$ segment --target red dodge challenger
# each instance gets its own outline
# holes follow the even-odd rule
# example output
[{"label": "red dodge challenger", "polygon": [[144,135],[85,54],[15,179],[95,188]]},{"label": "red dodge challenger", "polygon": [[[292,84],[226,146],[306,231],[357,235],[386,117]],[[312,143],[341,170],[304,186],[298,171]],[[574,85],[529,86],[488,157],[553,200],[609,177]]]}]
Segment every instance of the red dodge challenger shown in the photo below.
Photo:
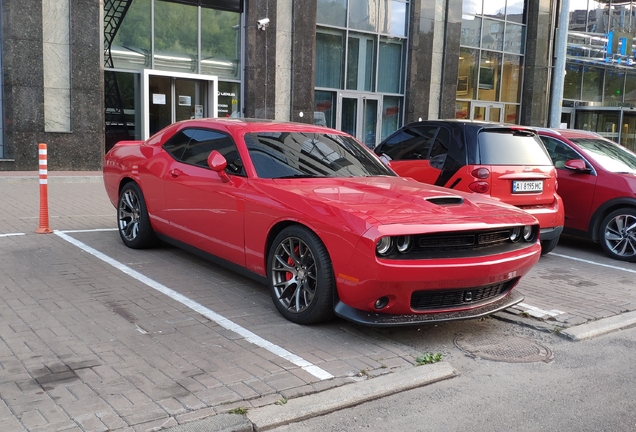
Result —
[{"label": "red dodge challenger", "polygon": [[336,316],[358,323],[375,326],[393,326],[479,317],[504,309],[524,300],[522,295],[512,289],[540,258],[539,225],[534,217],[518,209],[475,194],[467,194],[399,177],[368,149],[346,133],[314,125],[243,119],[195,119],[172,124],[145,141],[120,141],[106,154],[103,173],[106,191],[117,212],[118,229],[125,246],[142,249],[163,240],[240,271],[268,285],[273,302],[284,317],[298,324],[321,323]]}]

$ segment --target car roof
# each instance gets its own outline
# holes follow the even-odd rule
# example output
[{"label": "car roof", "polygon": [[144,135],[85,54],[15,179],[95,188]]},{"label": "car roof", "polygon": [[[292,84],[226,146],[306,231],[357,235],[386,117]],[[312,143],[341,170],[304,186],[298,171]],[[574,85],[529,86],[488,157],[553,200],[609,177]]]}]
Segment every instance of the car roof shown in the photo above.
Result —
[{"label": "car roof", "polygon": [[315,125],[310,123],[290,122],[266,119],[221,117],[219,118],[211,118],[189,119],[174,123],[179,129],[185,126],[200,127],[221,127],[227,129],[242,129],[249,132],[258,131],[264,132],[269,131],[298,131],[335,134],[344,135],[345,133],[328,127]]},{"label": "car roof", "polygon": [[541,135],[551,135],[562,136],[566,138],[597,138],[602,136],[595,132],[576,129],[554,128],[533,128]]},{"label": "car roof", "polygon": [[535,128],[513,124],[501,123],[477,120],[461,119],[428,119],[410,123],[403,126],[400,130],[407,127],[412,127],[420,125],[433,125],[431,124],[445,125],[451,127],[463,128],[467,130],[477,131],[485,129],[513,129],[534,131]]}]

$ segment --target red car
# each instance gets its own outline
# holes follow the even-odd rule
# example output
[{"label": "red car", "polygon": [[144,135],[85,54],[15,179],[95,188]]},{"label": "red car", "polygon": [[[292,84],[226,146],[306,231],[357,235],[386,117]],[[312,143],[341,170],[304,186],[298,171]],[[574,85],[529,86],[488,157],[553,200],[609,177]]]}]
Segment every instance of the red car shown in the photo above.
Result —
[{"label": "red car", "polygon": [[605,252],[612,258],[625,261],[636,262],[636,154],[623,147],[593,132],[564,129],[537,129],[558,171],[558,193],[563,199],[565,210],[565,226],[564,233],[587,238],[600,243]]},{"label": "red car", "polygon": [[120,141],[106,154],[103,172],[106,191],[116,209],[119,232],[124,244],[134,249],[151,246],[157,238],[179,246],[236,269],[268,285],[273,302],[284,317],[296,323],[309,324],[327,320],[336,315],[358,323],[380,326],[401,325],[483,316],[514,305],[524,297],[512,289],[540,258],[539,225],[534,217],[518,209],[481,196],[464,194],[398,177],[362,144],[343,132],[313,125],[239,119],[196,119],[172,124],[146,141]]},{"label": "red car", "polygon": [[404,126],[375,147],[374,151],[389,164],[391,168],[401,176],[410,177],[422,182],[446,187],[455,190],[482,194],[525,210],[538,219],[541,229],[540,235],[543,254],[550,253],[556,246],[564,225],[564,211],[562,202],[556,190],[556,169],[534,131],[524,127],[479,121],[457,120],[425,120]]}]

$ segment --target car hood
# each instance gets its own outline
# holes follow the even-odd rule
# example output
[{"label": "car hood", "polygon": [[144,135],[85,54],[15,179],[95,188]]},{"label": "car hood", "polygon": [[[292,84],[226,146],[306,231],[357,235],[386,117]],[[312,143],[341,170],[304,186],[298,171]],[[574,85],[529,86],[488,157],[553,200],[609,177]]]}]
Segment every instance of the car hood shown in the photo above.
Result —
[{"label": "car hood", "polygon": [[488,224],[535,223],[535,218],[516,208],[482,196],[454,191],[439,187],[421,183],[411,179],[399,177],[360,177],[356,178],[297,179],[273,180],[276,189],[282,193],[295,195],[294,199],[310,202],[313,208],[320,208],[325,206],[334,207],[374,224],[379,225],[406,224],[434,224],[438,225],[463,224],[470,222]]}]

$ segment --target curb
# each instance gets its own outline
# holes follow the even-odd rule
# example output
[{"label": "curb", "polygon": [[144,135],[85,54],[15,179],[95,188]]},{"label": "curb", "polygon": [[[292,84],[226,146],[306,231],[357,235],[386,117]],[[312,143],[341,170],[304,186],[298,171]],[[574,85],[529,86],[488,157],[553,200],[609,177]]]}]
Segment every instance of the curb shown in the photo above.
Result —
[{"label": "curb", "polygon": [[579,341],[592,338],[632,326],[636,325],[636,312],[629,312],[614,316],[571,327],[560,331],[560,334],[574,341]]},{"label": "curb", "polygon": [[334,388],[312,395],[289,400],[283,405],[271,405],[249,410],[246,416],[254,426],[254,430],[263,431],[291,423],[322,415],[380,398],[454,377],[460,374],[448,362],[441,362],[430,365],[414,367],[347,385]]},{"label": "curb", "polygon": [[446,362],[440,362],[433,364],[413,367],[367,379],[343,386],[333,388],[317,393],[292,399],[281,405],[274,404],[251,409],[244,416],[233,414],[219,414],[194,422],[184,424],[165,429],[166,432],[240,432],[265,431],[281,426],[348,408],[366,402],[458,376],[459,372]]}]

